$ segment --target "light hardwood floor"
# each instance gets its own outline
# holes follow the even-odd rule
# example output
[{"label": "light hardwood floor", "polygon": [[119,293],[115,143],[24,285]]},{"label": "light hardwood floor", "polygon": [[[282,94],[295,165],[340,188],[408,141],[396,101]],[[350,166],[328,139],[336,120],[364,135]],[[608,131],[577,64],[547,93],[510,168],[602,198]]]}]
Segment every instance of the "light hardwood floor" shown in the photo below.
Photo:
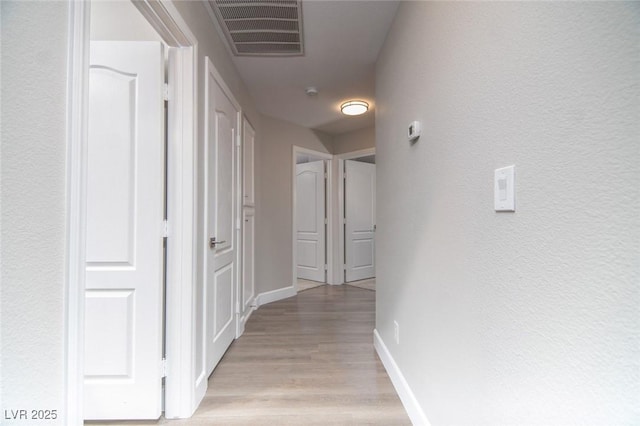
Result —
[{"label": "light hardwood floor", "polygon": [[138,425],[142,424],[187,425],[411,425],[410,421],[373,347],[375,292],[347,285],[330,287],[325,285],[305,291],[294,297],[260,307],[251,317],[241,338],[234,342],[210,378],[208,392],[193,418],[187,420],[147,422],[102,423],[98,424]]}]

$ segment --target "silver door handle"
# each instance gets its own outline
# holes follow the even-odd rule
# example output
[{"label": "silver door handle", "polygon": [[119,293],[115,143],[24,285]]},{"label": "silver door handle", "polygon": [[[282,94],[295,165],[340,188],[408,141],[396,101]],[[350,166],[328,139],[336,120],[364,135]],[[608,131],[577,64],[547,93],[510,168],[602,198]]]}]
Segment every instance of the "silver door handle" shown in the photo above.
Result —
[{"label": "silver door handle", "polygon": [[227,242],[225,241],[216,241],[216,239],[215,237],[211,237],[209,240],[209,247],[211,248],[215,248],[216,244],[222,244]]}]

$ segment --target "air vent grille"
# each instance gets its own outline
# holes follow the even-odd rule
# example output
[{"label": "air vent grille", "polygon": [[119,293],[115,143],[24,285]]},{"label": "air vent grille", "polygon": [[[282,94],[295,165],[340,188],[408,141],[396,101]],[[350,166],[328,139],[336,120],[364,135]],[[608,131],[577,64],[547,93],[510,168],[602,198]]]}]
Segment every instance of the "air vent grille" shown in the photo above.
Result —
[{"label": "air vent grille", "polygon": [[232,39],[237,43],[263,43],[268,42],[279,43],[300,44],[299,34],[295,33],[269,32],[252,32],[250,33],[232,33]]},{"label": "air vent grille", "polygon": [[302,17],[301,0],[208,0],[215,16],[229,43],[234,54],[240,56],[288,56],[303,55]]},{"label": "air vent grille", "polygon": [[299,55],[301,48],[300,44],[279,44],[257,43],[250,43],[246,44],[241,44],[237,46],[239,54],[246,54],[257,55],[264,54],[268,55],[276,54]]}]

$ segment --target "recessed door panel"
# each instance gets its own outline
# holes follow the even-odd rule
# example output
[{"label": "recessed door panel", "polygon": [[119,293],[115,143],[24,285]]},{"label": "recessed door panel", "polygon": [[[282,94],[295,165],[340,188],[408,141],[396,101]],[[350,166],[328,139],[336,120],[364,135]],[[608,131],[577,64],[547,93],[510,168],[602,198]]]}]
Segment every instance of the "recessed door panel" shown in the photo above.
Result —
[{"label": "recessed door panel", "polygon": [[89,132],[90,148],[88,154],[88,170],[93,171],[100,170],[100,173],[89,173],[87,184],[87,232],[91,238],[87,240],[86,258],[89,265],[124,265],[133,266],[135,249],[135,205],[137,136],[135,130],[137,126],[136,114],[137,92],[139,76],[107,67],[92,67],[90,72],[89,117]]},{"label": "recessed door panel", "polygon": [[129,380],[133,379],[135,322],[134,323],[135,289],[127,290],[87,290],[86,295],[86,311],[92,313],[85,318],[85,380],[90,381],[102,380],[107,381]]},{"label": "recessed door panel", "polygon": [[215,320],[213,325],[214,331],[214,343],[229,325],[233,318],[233,265],[229,265],[216,273],[214,288],[215,299],[220,302],[218,305],[218,309],[215,310]]},{"label": "recessed door panel", "polygon": [[215,112],[216,121],[215,128],[215,137],[217,152],[215,188],[216,197],[215,234],[220,241],[226,241],[216,246],[217,250],[233,249],[234,224],[234,200],[235,192],[234,188],[235,174],[234,154],[236,145],[234,136],[236,115],[235,110],[225,110],[228,104],[224,103]]},{"label": "recessed door panel", "polygon": [[318,268],[318,244],[316,240],[305,240],[299,239],[297,242],[297,250],[298,258],[297,260],[299,268],[310,268],[314,269]]},{"label": "recessed door panel", "polygon": [[244,217],[243,244],[243,291],[242,295],[243,305],[243,310],[248,309],[254,296],[254,244],[255,218],[252,212],[246,212]]},{"label": "recessed door panel", "polygon": [[254,173],[255,131],[248,121],[245,119],[243,123],[243,171],[244,175],[243,186],[243,204],[247,206],[254,206],[255,201],[254,192]]},{"label": "recessed door panel", "polygon": [[353,240],[353,251],[352,255],[353,257],[352,266],[354,269],[369,268],[373,267],[374,251],[374,241],[371,237],[366,239],[357,239]]},{"label": "recessed door panel", "polygon": [[301,200],[297,204],[297,210],[296,208],[298,233],[302,234],[306,233],[317,234],[319,231],[318,227],[323,225],[319,219],[319,215],[324,219],[324,211],[319,212],[318,199],[320,197],[315,196],[318,189],[319,184],[324,182],[318,182],[319,176],[317,170],[302,170],[297,174],[296,192],[297,200]]}]

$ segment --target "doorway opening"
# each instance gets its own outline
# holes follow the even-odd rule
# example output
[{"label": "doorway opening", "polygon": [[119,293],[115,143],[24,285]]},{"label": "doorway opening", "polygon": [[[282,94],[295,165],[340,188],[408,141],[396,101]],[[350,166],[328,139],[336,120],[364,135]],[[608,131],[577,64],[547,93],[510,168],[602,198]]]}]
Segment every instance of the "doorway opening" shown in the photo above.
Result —
[{"label": "doorway opening", "polygon": [[331,195],[332,180],[331,175],[333,155],[295,146],[293,146],[293,191],[292,215],[293,229],[293,273],[292,280],[294,288],[297,292],[328,283],[333,271],[332,262],[333,257],[331,231],[332,227],[331,214],[333,206]]}]

